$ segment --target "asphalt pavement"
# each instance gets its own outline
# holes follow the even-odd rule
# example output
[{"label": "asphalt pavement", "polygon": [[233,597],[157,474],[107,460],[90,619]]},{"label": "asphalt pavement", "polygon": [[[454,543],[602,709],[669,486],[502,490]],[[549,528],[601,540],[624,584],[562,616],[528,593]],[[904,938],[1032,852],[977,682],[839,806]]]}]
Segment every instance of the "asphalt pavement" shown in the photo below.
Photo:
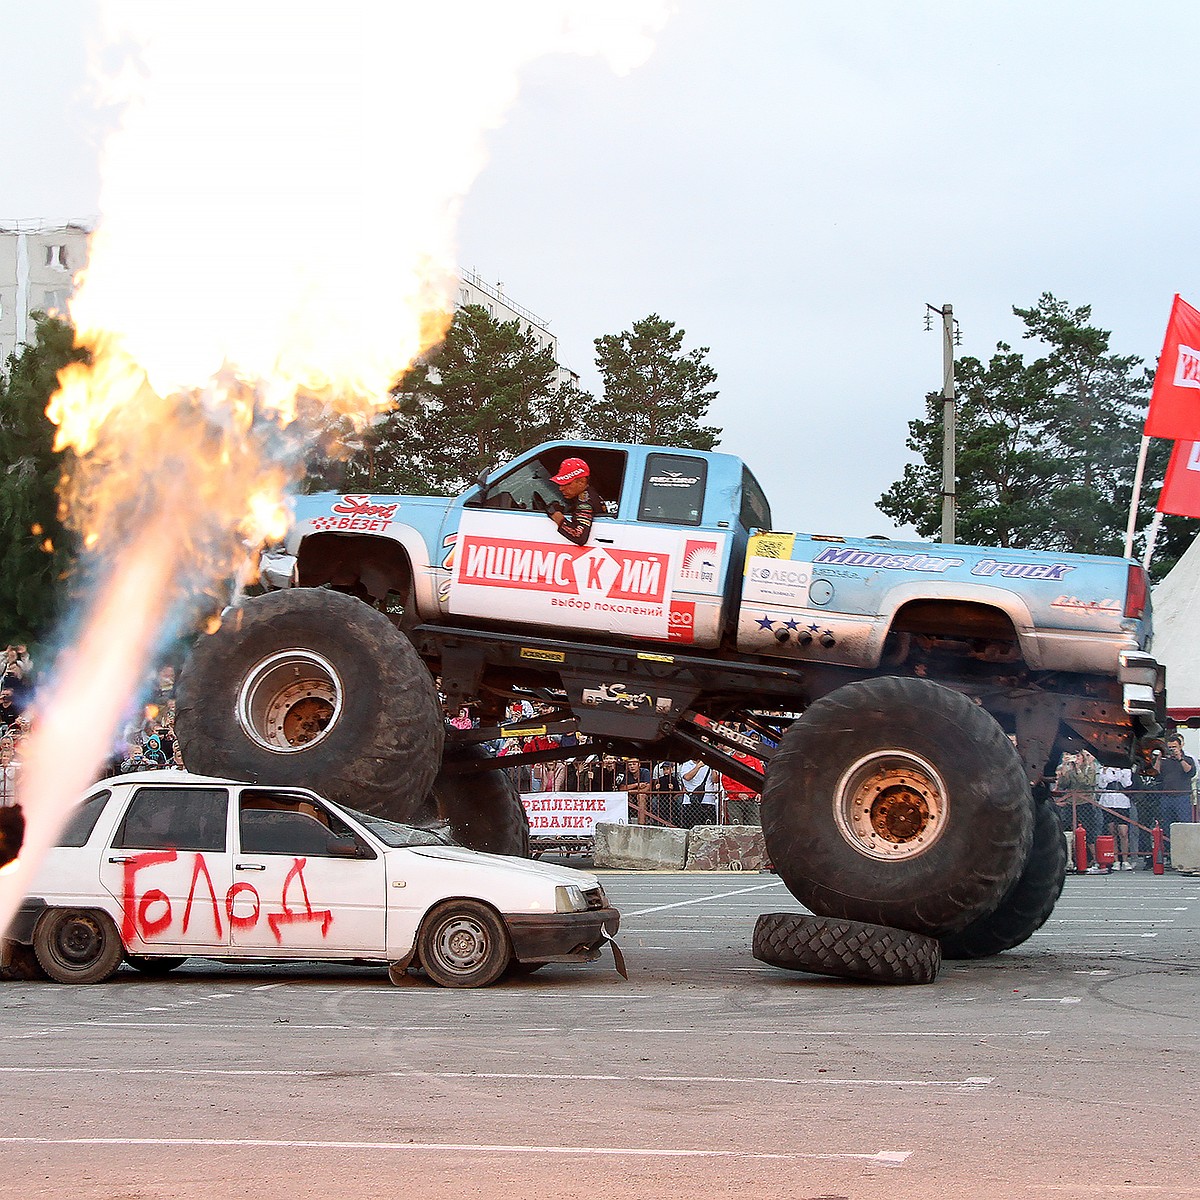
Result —
[{"label": "asphalt pavement", "polygon": [[604,874],[605,887],[623,913],[622,945],[631,977],[622,981],[609,957],[591,966],[550,966],[532,977],[481,991],[444,991],[417,977],[395,988],[378,968],[305,964],[244,968],[193,960],[161,981],[124,969],[104,986],[0,983],[0,1197],[358,1197],[393,1193],[456,1197],[786,1197],[790,1200],[901,1200],[908,1198],[1200,1197],[1196,1149],[1200,1102],[1200,879],[1140,872],[1071,879],[1049,924],[1020,949],[988,961],[946,964],[934,985],[901,988],[851,983],[768,968],[750,956],[751,929],[761,911],[803,911],[772,874]]}]

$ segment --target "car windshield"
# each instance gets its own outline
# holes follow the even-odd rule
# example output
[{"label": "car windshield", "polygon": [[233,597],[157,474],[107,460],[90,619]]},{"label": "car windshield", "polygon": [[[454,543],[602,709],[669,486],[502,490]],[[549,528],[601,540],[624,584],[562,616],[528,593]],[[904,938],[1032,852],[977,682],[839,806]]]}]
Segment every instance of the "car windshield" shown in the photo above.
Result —
[{"label": "car windshield", "polygon": [[388,847],[397,848],[432,845],[456,845],[447,829],[421,828],[389,820],[378,816],[366,814],[352,809],[345,809],[350,814]]}]

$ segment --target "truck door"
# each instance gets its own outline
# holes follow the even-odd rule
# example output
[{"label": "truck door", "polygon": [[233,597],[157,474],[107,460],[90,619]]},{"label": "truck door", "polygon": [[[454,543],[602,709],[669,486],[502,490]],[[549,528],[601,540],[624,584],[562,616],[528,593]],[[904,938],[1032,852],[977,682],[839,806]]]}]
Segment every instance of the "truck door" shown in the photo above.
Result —
[{"label": "truck door", "polygon": [[[703,510],[707,464],[702,456],[653,453],[647,456],[646,477],[641,487],[628,475],[626,451],[565,445],[540,452],[490,483],[486,493],[463,505],[450,570],[448,608],[451,615],[494,620],[553,631],[578,630],[637,640],[716,644],[716,622],[696,624],[696,605],[689,594],[695,586],[710,591],[716,611],[720,606],[719,565],[725,534],[698,530]],[[550,505],[564,500],[552,476],[565,457],[583,457],[590,467],[596,513],[588,543],[578,547],[563,537],[546,512]]]}]

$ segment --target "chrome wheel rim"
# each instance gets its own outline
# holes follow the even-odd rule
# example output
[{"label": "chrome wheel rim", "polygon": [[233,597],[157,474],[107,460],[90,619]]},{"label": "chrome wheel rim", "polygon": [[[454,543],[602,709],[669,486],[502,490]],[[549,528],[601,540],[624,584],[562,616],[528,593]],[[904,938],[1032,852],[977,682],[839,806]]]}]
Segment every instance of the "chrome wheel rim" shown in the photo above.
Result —
[{"label": "chrome wheel rim", "polygon": [[834,820],[839,833],[858,852],[876,861],[905,861],[926,853],[944,833],[950,809],[945,784],[937,770],[924,758],[907,750],[877,751],[858,760],[841,776],[834,793]]},{"label": "chrome wheel rim", "polygon": [[239,726],[250,739],[264,749],[279,753],[294,753],[310,749],[327,737],[336,725],[343,707],[344,691],[340,676],[328,659],[308,649],[292,649],[277,652],[264,658],[249,671],[239,692],[236,715]]}]

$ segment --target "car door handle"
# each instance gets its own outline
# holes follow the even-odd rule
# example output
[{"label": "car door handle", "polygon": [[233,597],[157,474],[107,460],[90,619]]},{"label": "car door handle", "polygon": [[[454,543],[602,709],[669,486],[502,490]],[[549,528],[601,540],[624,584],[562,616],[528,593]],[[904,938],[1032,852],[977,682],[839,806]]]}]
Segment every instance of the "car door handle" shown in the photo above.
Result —
[{"label": "car door handle", "polygon": [[597,537],[596,537],[594,541],[602,543],[611,544],[615,541],[611,538]]},{"label": "car door handle", "polygon": [[111,856],[107,861],[111,864],[124,864],[132,861],[132,856]]},{"label": "car door handle", "polygon": [[239,863],[235,865],[235,869],[245,871],[253,870],[254,871],[265,871],[266,868],[264,864],[247,864]]}]

